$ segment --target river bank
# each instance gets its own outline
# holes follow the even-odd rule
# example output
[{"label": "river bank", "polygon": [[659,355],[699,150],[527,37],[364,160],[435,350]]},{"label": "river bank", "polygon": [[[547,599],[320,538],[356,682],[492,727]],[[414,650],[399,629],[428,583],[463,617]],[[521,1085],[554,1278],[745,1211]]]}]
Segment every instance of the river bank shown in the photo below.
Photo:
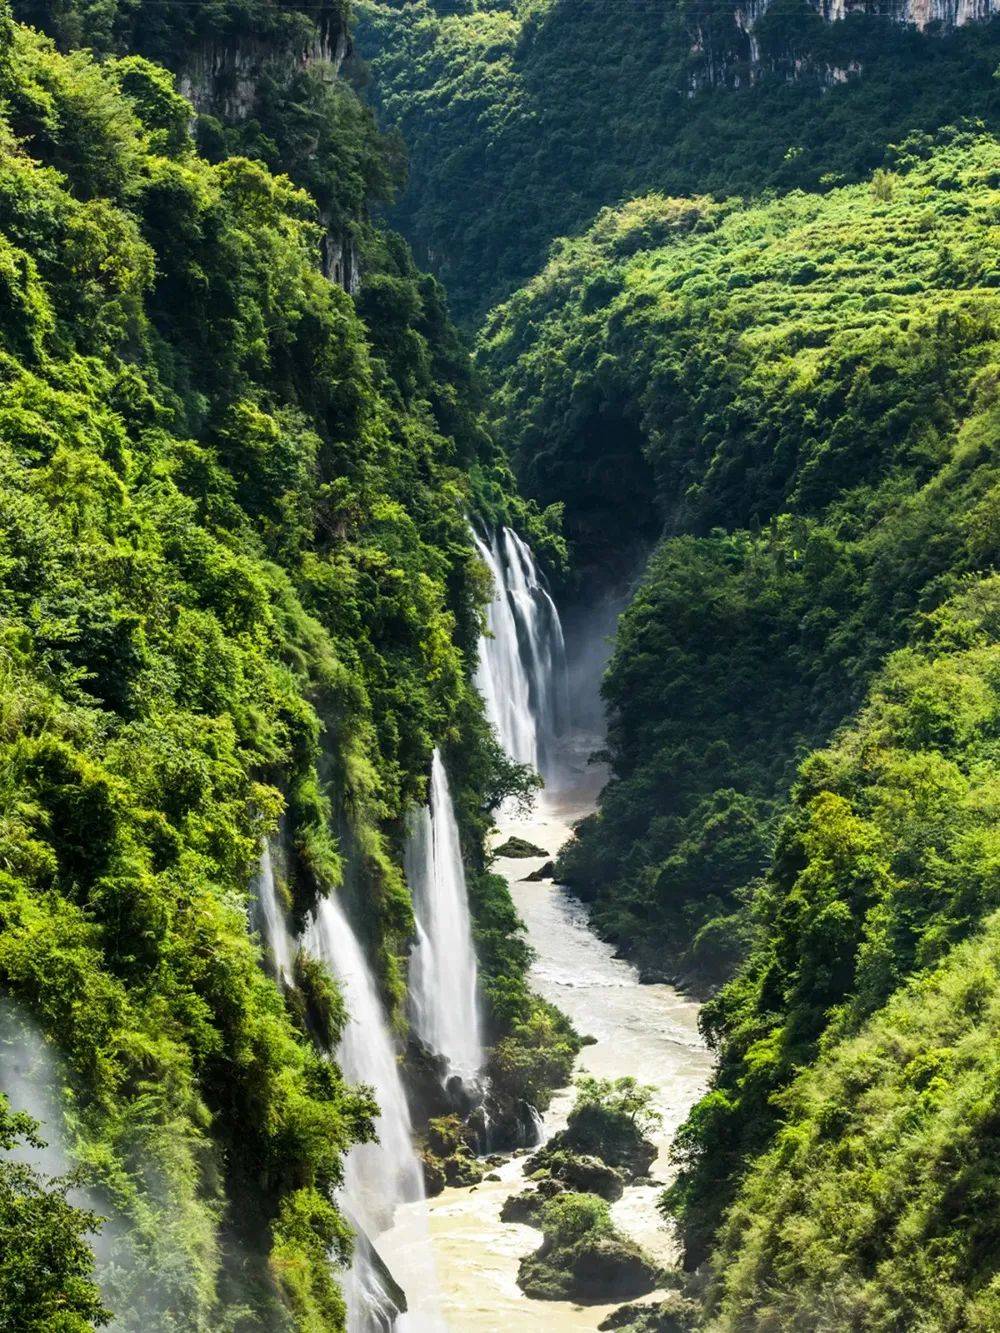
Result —
[{"label": "river bank", "polygon": [[[663,1183],[669,1178],[668,1147],[677,1128],[706,1085],[712,1062],[697,1029],[698,1004],[665,984],[641,985],[637,970],[589,930],[585,909],[552,881],[526,882],[525,878],[548,858],[498,858],[494,868],[506,878],[535,954],[531,977],[536,989],[565,1012],[581,1033],[595,1039],[579,1055],[576,1070],[608,1078],[631,1075],[653,1086],[662,1122],[654,1136],[659,1154],[652,1173],[657,1184],[629,1187],[612,1209],[616,1223],[664,1263],[674,1259],[673,1245],[655,1205]],[[408,1333],[530,1333],[580,1333],[595,1329],[615,1306],[588,1306],[528,1299],[516,1283],[519,1261],[541,1243],[538,1230],[499,1221],[503,1202],[525,1188],[524,1157],[508,1159],[496,1172],[499,1178],[471,1188],[449,1188],[435,1198],[399,1208],[394,1226],[379,1237],[379,1251],[409,1295]],[[511,836],[523,837],[553,856],[570,835],[573,822],[592,810],[600,774],[579,767],[572,780],[554,794],[545,793],[530,814],[504,816],[496,832],[498,846]],[[572,1088],[558,1093],[544,1120],[547,1135],[562,1127],[573,1100]],[[428,1249],[436,1280],[427,1283]],[[420,1263],[422,1281],[415,1281],[414,1262]]]}]

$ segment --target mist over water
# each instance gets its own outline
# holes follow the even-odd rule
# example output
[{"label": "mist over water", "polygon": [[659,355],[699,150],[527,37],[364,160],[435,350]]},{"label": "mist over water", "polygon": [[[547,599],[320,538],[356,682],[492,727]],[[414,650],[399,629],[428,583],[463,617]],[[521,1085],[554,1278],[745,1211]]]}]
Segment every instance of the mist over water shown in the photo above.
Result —
[{"label": "mist over water", "polygon": [[[183,1216],[171,1196],[153,1155],[145,1161],[140,1192],[133,1205],[139,1210],[139,1222],[117,1207],[98,1183],[83,1177],[68,1190],[68,1203],[96,1214],[99,1227],[86,1238],[94,1253],[94,1278],[106,1306],[113,1312],[108,1333],[142,1333],[179,1328],[175,1311],[184,1308],[197,1277],[198,1239],[187,1232]],[[27,1009],[9,997],[0,995],[0,1090],[14,1111],[25,1112],[37,1122],[40,1145],[19,1142],[8,1156],[31,1167],[49,1180],[75,1172],[81,1165],[70,1126],[72,1113],[71,1075],[55,1044],[47,1039]],[[161,1221],[154,1230],[141,1224],[142,1211],[153,1204]]]},{"label": "mist over water", "polygon": [[432,762],[429,805],[414,813],[410,821],[404,864],[414,903],[417,940],[410,957],[409,978],[410,1007],[414,1032],[429,1050],[445,1058],[449,1073],[472,1082],[484,1064],[477,987],[477,962],[473,943],[467,891],[459,835],[445,768],[440,753],[435,749]]}]

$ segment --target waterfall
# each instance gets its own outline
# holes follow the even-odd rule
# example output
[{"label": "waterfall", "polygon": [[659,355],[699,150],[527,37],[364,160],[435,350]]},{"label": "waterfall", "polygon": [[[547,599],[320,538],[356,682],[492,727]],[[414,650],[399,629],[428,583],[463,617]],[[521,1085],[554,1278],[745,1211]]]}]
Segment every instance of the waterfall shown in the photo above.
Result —
[{"label": "waterfall", "polygon": [[476,683],[502,746],[516,762],[528,764],[546,776],[552,771],[556,743],[568,717],[568,692],[564,638],[558,611],[537,569],[529,546],[511,529],[505,526],[487,542],[473,530],[473,539],[478,552],[493,576],[494,596],[487,610],[488,634],[480,640]]},{"label": "waterfall", "polygon": [[470,1083],[480,1073],[483,1057],[477,990],[477,969],[459,835],[445,768],[438,750],[433,753],[429,806],[420,809],[410,820],[404,863],[414,902],[417,941],[411,954],[409,971],[411,1016],[415,1033],[432,1052],[446,1058],[448,1072]]},{"label": "waterfall", "polygon": [[327,965],[342,987],[349,1017],[336,1055],[346,1079],[370,1086],[379,1105],[375,1142],[352,1146],[345,1159],[341,1204],[364,1236],[358,1239],[351,1271],[343,1285],[349,1313],[348,1333],[384,1333],[396,1327],[400,1307],[386,1288],[386,1270],[372,1250],[371,1239],[390,1224],[397,1204],[423,1198],[423,1176],[412,1142],[412,1127],[396,1054],[373,978],[361,948],[338,901],[329,898],[321,901],[304,939],[309,951]]},{"label": "waterfall", "polygon": [[265,840],[263,844],[257,873],[255,879],[255,889],[261,935],[267,952],[270,967],[277,979],[287,984],[293,984],[293,961],[296,945],[288,928],[283,908],[279,901],[275,883],[272,856],[269,843]]}]

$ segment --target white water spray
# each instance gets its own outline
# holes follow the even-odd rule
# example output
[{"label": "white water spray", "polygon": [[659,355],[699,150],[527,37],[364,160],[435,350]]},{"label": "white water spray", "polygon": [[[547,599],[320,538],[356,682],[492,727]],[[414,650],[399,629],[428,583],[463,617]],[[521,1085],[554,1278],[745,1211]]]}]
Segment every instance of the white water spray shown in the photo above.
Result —
[{"label": "white water spray", "polygon": [[494,596],[486,612],[489,633],[480,640],[476,683],[502,746],[512,758],[550,777],[554,766],[556,746],[568,715],[568,693],[564,637],[558,611],[540,576],[529,546],[511,529],[506,527],[486,541],[473,531],[476,549],[493,576]]},{"label": "white water spray", "polygon": [[305,936],[305,946],[329,968],[342,987],[349,1017],[336,1056],[346,1079],[370,1086],[380,1107],[376,1123],[377,1142],[352,1146],[345,1159],[341,1201],[345,1211],[366,1235],[356,1243],[354,1261],[344,1284],[349,1333],[384,1333],[404,1326],[397,1318],[399,1308],[386,1285],[386,1270],[373,1252],[372,1239],[391,1224],[396,1205],[424,1197],[422,1172],[413,1146],[411,1122],[396,1055],[373,978],[361,948],[338,901],[330,898],[321,901]]},{"label": "white water spray", "polygon": [[437,749],[433,754],[429,805],[416,812],[410,822],[404,865],[414,901],[417,941],[411,954],[409,971],[411,1012],[414,1030],[424,1045],[447,1061],[448,1072],[470,1082],[477,1077],[484,1062],[477,990],[477,969],[459,835],[445,768]]}]

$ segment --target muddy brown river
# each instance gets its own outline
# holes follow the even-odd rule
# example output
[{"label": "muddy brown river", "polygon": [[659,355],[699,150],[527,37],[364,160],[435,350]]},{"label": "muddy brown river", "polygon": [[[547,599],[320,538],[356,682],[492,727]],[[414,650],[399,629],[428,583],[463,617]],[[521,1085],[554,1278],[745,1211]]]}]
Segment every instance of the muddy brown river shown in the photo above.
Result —
[{"label": "muddy brown river", "polygon": [[[669,1180],[668,1148],[675,1131],[706,1086],[712,1062],[697,1029],[698,1005],[666,985],[640,985],[636,969],[589,929],[584,908],[553,882],[527,883],[523,878],[541,864],[541,859],[500,859],[494,867],[507,878],[536,956],[531,975],[535,988],[568,1015],[579,1032],[596,1040],[581,1051],[576,1070],[604,1077],[632,1076],[654,1087],[662,1124],[654,1136],[660,1153],[652,1173],[659,1183]],[[379,1237],[379,1250],[409,1296],[410,1312],[403,1322],[406,1333],[576,1333],[596,1329],[613,1307],[531,1300],[520,1291],[516,1281],[519,1260],[540,1244],[540,1233],[531,1227],[499,1221],[504,1200],[525,1188],[523,1158],[512,1158],[497,1170],[501,1179],[471,1188],[448,1188],[436,1198],[399,1209],[393,1228]],[[497,834],[500,843],[513,833],[555,854],[569,836],[571,824],[593,807],[593,779],[561,797],[544,797],[532,814],[504,819]],[[675,1257],[671,1237],[655,1207],[661,1184],[628,1188],[612,1209],[617,1224],[664,1262]],[[547,1134],[561,1128],[573,1099],[571,1089],[557,1095],[544,1120]]]}]

